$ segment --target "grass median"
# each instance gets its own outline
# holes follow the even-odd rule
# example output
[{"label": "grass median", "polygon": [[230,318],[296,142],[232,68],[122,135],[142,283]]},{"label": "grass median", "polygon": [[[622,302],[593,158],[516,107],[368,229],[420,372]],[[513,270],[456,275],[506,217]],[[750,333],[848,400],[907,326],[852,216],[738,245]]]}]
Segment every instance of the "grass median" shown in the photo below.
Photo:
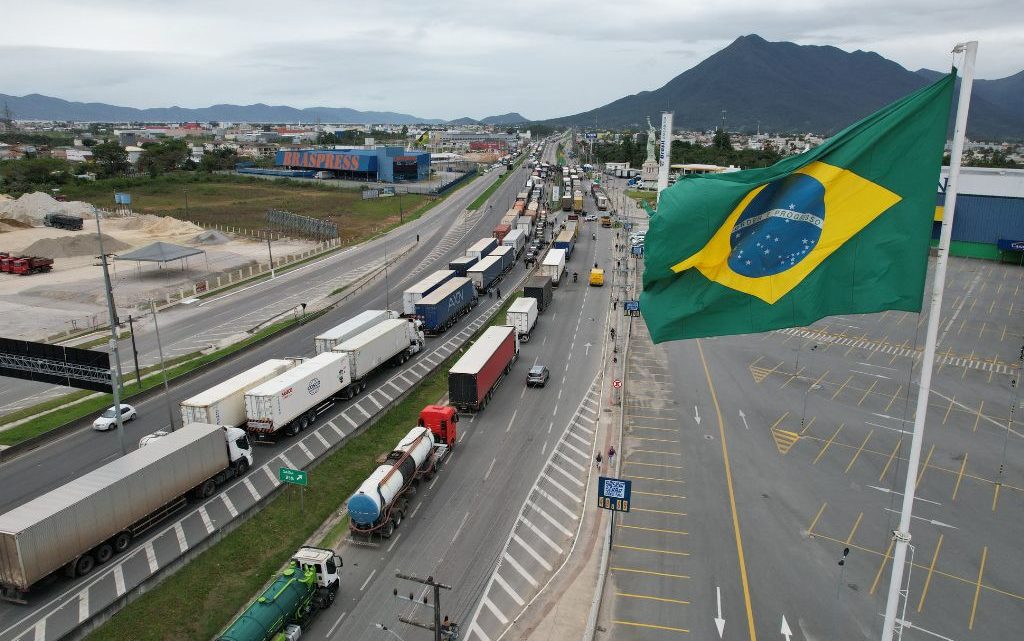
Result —
[{"label": "grass median", "polygon": [[[256,514],[176,573],[128,605],[87,637],[87,641],[169,641],[181,639],[210,639],[228,625],[236,615],[282,567],[288,559],[325,521],[336,516],[346,500],[375,468],[377,456],[391,450],[396,442],[414,426],[423,406],[436,402],[447,393],[447,371],[461,354],[461,350],[439,365],[433,374],[423,379],[408,397],[386,413],[364,432],[324,459],[310,472],[304,500],[304,511],[300,511],[298,487],[291,486],[278,493]],[[499,324],[516,296],[511,294],[487,325]],[[346,522],[343,518],[323,539],[329,540],[343,533]],[[417,522],[409,520],[404,527],[414,528]],[[342,585],[342,591],[353,590],[353,585]]]},{"label": "grass median", "polygon": [[513,170],[508,170],[502,175],[490,186],[475,199],[467,208],[469,210],[477,210],[484,206],[490,198],[509,176],[515,172],[521,165],[524,160],[521,159],[513,165]]}]

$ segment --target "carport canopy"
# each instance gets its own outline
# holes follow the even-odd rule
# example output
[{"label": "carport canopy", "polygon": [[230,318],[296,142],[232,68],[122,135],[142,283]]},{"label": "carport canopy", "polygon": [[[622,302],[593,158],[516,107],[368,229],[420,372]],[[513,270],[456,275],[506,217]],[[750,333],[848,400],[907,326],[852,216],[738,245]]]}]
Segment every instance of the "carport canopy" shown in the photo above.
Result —
[{"label": "carport canopy", "polygon": [[121,261],[152,262],[164,263],[185,258],[199,254],[205,254],[205,250],[158,241],[129,253],[115,256],[115,260]]}]

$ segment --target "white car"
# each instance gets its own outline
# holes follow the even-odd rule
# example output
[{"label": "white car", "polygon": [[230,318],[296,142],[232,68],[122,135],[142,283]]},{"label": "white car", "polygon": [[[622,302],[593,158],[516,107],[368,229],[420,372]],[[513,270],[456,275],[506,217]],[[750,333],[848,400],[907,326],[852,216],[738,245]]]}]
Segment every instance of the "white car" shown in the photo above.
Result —
[{"label": "white car", "polygon": [[584,217],[584,221],[588,222],[592,222],[597,220],[597,216],[593,214],[589,214]]},{"label": "white car", "polygon": [[[93,429],[99,431],[107,431],[116,428],[115,407],[112,406],[103,412],[93,423]],[[132,406],[127,404],[121,404],[121,414],[123,422],[127,422],[134,421],[137,417],[136,409]]]}]

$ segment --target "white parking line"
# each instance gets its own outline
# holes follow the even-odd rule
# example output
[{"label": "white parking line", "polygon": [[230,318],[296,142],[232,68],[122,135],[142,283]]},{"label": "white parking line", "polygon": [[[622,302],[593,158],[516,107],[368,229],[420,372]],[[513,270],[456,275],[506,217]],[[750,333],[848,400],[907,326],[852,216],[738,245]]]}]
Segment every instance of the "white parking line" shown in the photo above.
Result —
[{"label": "white parking line", "polygon": [[283,453],[279,455],[279,457],[285,465],[287,467],[294,469],[298,469]]},{"label": "white parking line", "polygon": [[185,553],[188,549],[188,545],[181,521],[174,523],[174,528],[177,539],[181,553]]},{"label": "white parking line", "polygon": [[214,532],[216,528],[212,523],[211,519],[205,507],[206,506],[199,506],[198,512],[204,525],[206,529],[208,534],[210,534]]},{"label": "white parking line", "polygon": [[502,625],[506,625],[510,622],[506,617],[489,598],[485,595],[482,600],[483,605],[487,607],[492,613],[501,623]]},{"label": "white parking line", "polygon": [[572,536],[573,533],[562,525],[544,510],[534,503],[531,506],[532,510],[539,514],[553,526],[566,536]]},{"label": "white parking line", "polygon": [[324,436],[322,435],[320,429],[312,433],[322,444],[325,448],[329,448],[330,444]]},{"label": "white parking line", "polygon": [[34,641],[45,641],[46,619],[45,617],[37,622],[34,627]]},{"label": "white parking line", "polygon": [[155,555],[155,551],[152,544],[152,541],[149,541],[145,544],[144,549],[151,575],[152,574],[158,572],[159,566]]},{"label": "white parking line", "polygon": [[590,447],[591,443],[573,432],[569,431],[569,435],[578,440],[586,447]]},{"label": "white parking line", "polygon": [[513,534],[512,539],[516,542],[539,564],[549,572],[554,568],[542,557],[524,540],[517,534]]},{"label": "white parking line", "polygon": [[348,416],[346,412],[344,412],[339,415],[343,418],[350,424],[352,428],[354,428],[358,427],[358,424]]},{"label": "white parking line", "polygon": [[546,499],[570,518],[575,521],[579,519],[578,518],[575,513],[570,510],[553,496],[538,487],[538,495]]},{"label": "white parking line", "polygon": [[520,607],[525,606],[525,600],[501,577],[499,573],[494,573],[494,581],[503,588],[513,599]]},{"label": "white parking line", "polygon": [[123,570],[123,566],[119,564],[115,566],[113,574],[115,586],[115,592],[118,597],[123,596],[126,591]]},{"label": "white parking line", "polygon": [[360,404],[356,404],[352,407],[354,407],[360,411],[367,419],[371,417],[371,413],[370,415]]},{"label": "white parking line", "polygon": [[222,493],[221,497],[232,518],[238,517],[238,511],[229,497],[226,493]]},{"label": "white parking line", "polygon": [[79,592],[78,615],[78,619],[79,625],[89,618],[89,588],[86,588]]},{"label": "white parking line", "polygon": [[524,567],[520,564],[506,551],[503,555],[503,559],[509,563],[513,568],[535,588],[539,587],[539,583],[534,579]]},{"label": "white parking line", "polygon": [[398,393],[402,393],[404,390],[392,381],[388,381],[387,385],[388,384],[395,388],[398,392]]},{"label": "white parking line", "polygon": [[376,405],[378,410],[383,409],[383,405],[371,394],[366,397],[372,402],[372,403]]},{"label": "white parking line", "polygon": [[[579,480],[560,467],[554,464],[554,459],[552,459],[552,463],[550,467],[560,472],[572,481],[581,487],[585,484]],[[580,472],[584,472],[586,468],[572,460],[563,452],[559,450],[557,454],[563,458],[567,462],[578,469]]]},{"label": "white parking line", "polygon": [[579,449],[568,442],[564,438],[561,442],[564,446],[574,451],[580,455],[586,460],[589,460],[590,454]]},{"label": "white parking line", "polygon": [[255,501],[260,501],[261,497],[256,489],[254,485],[248,477],[243,479],[243,484],[247,489],[250,493]]},{"label": "white parking line", "polygon": [[298,448],[312,461],[316,458],[313,454],[311,450],[307,447],[303,441],[299,441],[297,444]]},{"label": "white parking line", "polygon": [[563,553],[563,549],[552,540],[538,527],[523,516],[520,520],[532,530],[536,536],[549,545],[556,553],[561,554]]}]

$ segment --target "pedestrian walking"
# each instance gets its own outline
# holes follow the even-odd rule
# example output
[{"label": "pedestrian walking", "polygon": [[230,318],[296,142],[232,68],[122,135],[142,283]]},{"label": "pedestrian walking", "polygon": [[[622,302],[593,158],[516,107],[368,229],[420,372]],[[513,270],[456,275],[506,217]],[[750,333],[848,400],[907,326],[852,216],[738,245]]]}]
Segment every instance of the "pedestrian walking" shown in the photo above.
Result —
[{"label": "pedestrian walking", "polygon": [[420,237],[418,233],[416,236],[416,242],[419,243],[420,241]]},{"label": "pedestrian walking", "polygon": [[497,288],[496,291],[496,295],[498,300],[501,300],[502,296],[501,295],[500,288]]},{"label": "pedestrian walking", "polygon": [[602,453],[598,452],[595,457],[595,468],[601,469],[600,468],[602,461]]},{"label": "pedestrian walking", "polygon": [[616,454],[616,450],[615,450],[614,446],[610,446],[608,452],[608,460],[610,467],[614,462],[614,458]]}]

